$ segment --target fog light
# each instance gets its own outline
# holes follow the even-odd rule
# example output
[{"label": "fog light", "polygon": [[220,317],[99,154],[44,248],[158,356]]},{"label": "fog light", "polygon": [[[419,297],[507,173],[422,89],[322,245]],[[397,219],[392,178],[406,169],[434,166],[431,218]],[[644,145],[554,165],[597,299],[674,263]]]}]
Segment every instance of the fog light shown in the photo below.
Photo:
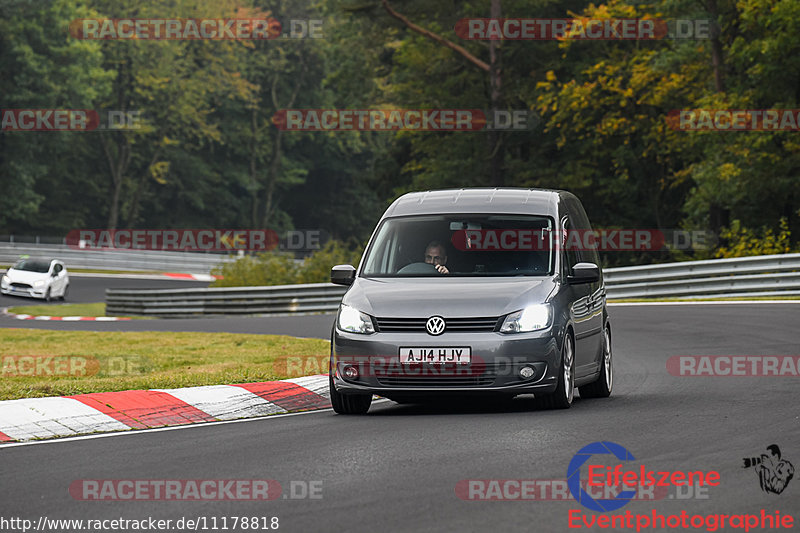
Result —
[{"label": "fog light", "polygon": [[523,366],[519,371],[519,375],[524,379],[528,379],[532,377],[535,373],[535,371],[532,367],[528,366]]},{"label": "fog light", "polygon": [[343,370],[343,374],[345,378],[350,379],[355,379],[357,378],[359,374],[358,369],[354,366],[346,366]]}]

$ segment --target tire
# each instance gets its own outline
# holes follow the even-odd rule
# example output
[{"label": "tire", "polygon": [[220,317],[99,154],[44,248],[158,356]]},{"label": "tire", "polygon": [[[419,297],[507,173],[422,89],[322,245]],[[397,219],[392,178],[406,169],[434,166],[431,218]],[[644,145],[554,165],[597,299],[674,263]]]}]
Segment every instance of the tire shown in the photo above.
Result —
[{"label": "tire", "polygon": [[613,363],[611,337],[610,327],[606,326],[604,330],[603,351],[603,363],[601,369],[600,375],[596,381],[585,386],[579,387],[580,396],[583,398],[605,398],[610,396],[613,386]]},{"label": "tire", "polygon": [[342,394],[335,390],[332,376],[329,376],[329,383],[331,403],[335,412],[339,414],[352,415],[359,415],[366,414],[370,407],[372,400],[372,394]]},{"label": "tire", "polygon": [[44,299],[46,303],[51,303],[52,301],[51,293],[51,289],[48,287],[44,296]]},{"label": "tire", "polygon": [[68,283],[65,287],[63,292],[60,298],[61,302],[66,301],[66,299],[68,292],[69,286]]},{"label": "tire", "polygon": [[574,384],[575,375],[574,364],[574,343],[571,334],[567,333],[563,344],[562,351],[561,364],[559,368],[557,386],[554,392],[541,398],[540,404],[543,408],[550,409],[568,409],[572,404],[575,389]]}]

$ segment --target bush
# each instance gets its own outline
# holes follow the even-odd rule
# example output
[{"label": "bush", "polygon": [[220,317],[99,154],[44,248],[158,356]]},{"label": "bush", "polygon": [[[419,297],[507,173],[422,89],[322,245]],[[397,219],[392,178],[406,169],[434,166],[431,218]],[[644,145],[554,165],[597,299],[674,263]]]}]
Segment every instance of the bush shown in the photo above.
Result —
[{"label": "bush", "polygon": [[343,243],[331,240],[324,247],[302,261],[295,260],[292,254],[276,252],[267,252],[253,256],[244,256],[231,263],[227,263],[213,269],[212,274],[222,276],[211,285],[215,287],[260,286],[326,282],[330,281],[330,268],[337,264],[348,264],[357,265],[360,259],[363,247],[350,248]]},{"label": "bush", "polygon": [[324,247],[305,259],[299,273],[297,283],[311,283],[328,282],[330,279],[330,271],[332,266],[340,264],[350,264],[357,267],[364,247],[360,246],[354,249],[350,249],[342,243],[337,241],[332,240],[327,242]]},{"label": "bush", "polygon": [[[721,241],[726,244],[718,248],[716,252],[716,258],[725,258],[789,253],[793,251],[791,241],[791,232],[789,231],[787,218],[780,219],[779,231],[775,234],[771,228],[763,227],[758,231],[743,227],[738,219],[731,222],[731,227],[723,229],[720,235]],[[795,247],[795,251],[799,251],[800,247]]]},{"label": "bush", "polygon": [[227,263],[213,269],[212,274],[222,276],[222,279],[217,279],[211,286],[218,287],[256,286],[292,284],[296,282],[299,266],[295,261],[292,255],[268,252],[253,256],[244,256],[231,263]]}]

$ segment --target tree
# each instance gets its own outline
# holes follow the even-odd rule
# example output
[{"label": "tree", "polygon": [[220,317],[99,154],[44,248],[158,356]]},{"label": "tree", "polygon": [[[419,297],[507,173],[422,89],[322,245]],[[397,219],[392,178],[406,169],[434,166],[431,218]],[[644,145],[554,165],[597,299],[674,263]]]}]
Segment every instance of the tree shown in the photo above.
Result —
[{"label": "tree", "polygon": [[[104,42],[105,67],[116,73],[112,94],[105,103],[108,108],[124,111],[134,110],[142,116],[141,129],[100,133],[102,155],[107,162],[110,185],[108,227],[115,230],[122,219],[126,225],[135,226],[139,221],[141,202],[153,182],[163,185],[171,178],[171,165],[167,155],[178,145],[186,152],[196,151],[210,140],[220,140],[219,126],[212,119],[215,98],[246,98],[253,88],[236,70],[235,54],[237,43],[229,41],[185,41],[122,40]],[[172,16],[213,17],[235,16],[237,12],[233,1],[197,0],[178,0]],[[156,18],[163,16],[160,0],[147,0],[131,6],[120,6],[116,1],[96,0],[104,16],[111,18],[137,17]]]},{"label": "tree", "polygon": [[[3,109],[92,109],[110,91],[110,76],[101,68],[102,51],[99,43],[72,39],[65,29],[70,19],[95,17],[95,12],[76,0],[53,0],[38,2],[3,0],[0,4],[0,90]],[[83,189],[86,198],[92,194],[91,178],[82,171],[86,165],[81,148],[88,134],[69,132],[0,132],[0,227],[11,233],[34,227],[51,228],[72,227],[83,222],[92,208],[84,202],[70,203],[76,189]],[[63,211],[48,209],[45,217],[41,212],[42,206],[60,204]]]}]

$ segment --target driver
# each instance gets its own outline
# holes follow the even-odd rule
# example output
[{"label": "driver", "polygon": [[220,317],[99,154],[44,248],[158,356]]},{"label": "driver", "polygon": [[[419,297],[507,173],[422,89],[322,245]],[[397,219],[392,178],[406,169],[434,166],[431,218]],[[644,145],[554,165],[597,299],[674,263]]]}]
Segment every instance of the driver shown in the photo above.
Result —
[{"label": "driver", "polygon": [[445,248],[439,241],[433,240],[427,246],[425,252],[425,263],[434,265],[437,271],[442,274],[449,274],[449,271],[445,265],[447,261],[447,257]]}]

